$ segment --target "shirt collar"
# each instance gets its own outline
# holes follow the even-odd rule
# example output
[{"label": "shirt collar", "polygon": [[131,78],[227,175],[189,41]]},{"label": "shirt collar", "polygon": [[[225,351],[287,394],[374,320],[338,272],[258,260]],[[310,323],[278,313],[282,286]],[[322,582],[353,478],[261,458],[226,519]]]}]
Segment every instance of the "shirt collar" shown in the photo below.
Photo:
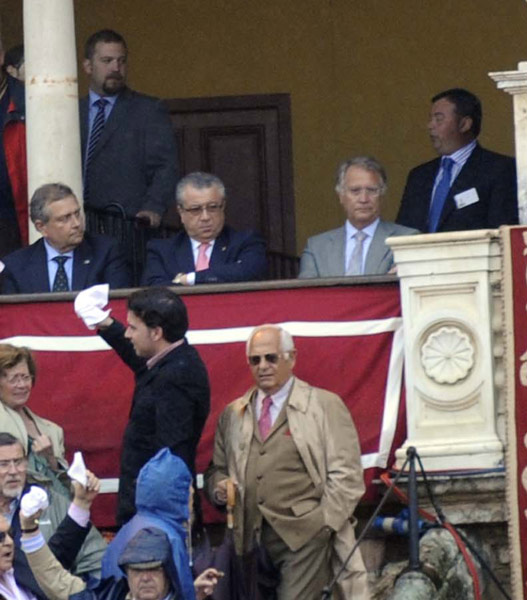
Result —
[{"label": "shirt collar", "polygon": [[68,257],[73,258],[73,256],[74,250],[69,251],[64,253],[61,253],[57,250],[44,238],[44,243],[46,251],[47,259],[49,261],[51,261],[54,257],[59,256],[64,256]]},{"label": "shirt collar", "polygon": [[169,353],[176,348],[180,346],[184,343],[185,339],[183,338],[176,341],[170,345],[160,352],[153,356],[147,360],[146,365],[149,370],[153,368],[157,363]]},{"label": "shirt collar", "polygon": [[109,103],[112,107],[114,106],[116,101],[117,101],[118,95],[104,96],[102,96],[90,89],[89,92],[89,103],[90,107],[94,107],[93,106],[99,99],[103,99]]},{"label": "shirt collar", "polygon": [[475,139],[468,144],[457,150],[453,153],[449,155],[445,155],[440,158],[449,158],[453,160],[457,164],[464,164],[468,158],[475,148],[477,144],[477,140]]},{"label": "shirt collar", "polygon": [[[190,238],[193,252],[198,252],[196,251],[200,248],[198,247],[204,242],[201,242],[191,237]],[[210,246],[211,250],[214,247],[215,239],[209,241]]]},{"label": "shirt collar", "polygon": [[[378,218],[360,231],[364,233],[369,237],[373,237],[381,218]],[[358,229],[349,222],[347,219],[345,224],[346,234],[346,239],[349,240],[357,233]]]},{"label": "shirt collar", "polygon": [[[271,396],[274,406],[282,406],[285,401],[289,395],[292,386],[294,382],[294,376],[291,376],[289,380],[276,393]],[[258,387],[256,398],[256,402],[261,404],[264,398],[268,396],[269,394],[259,388]]]}]

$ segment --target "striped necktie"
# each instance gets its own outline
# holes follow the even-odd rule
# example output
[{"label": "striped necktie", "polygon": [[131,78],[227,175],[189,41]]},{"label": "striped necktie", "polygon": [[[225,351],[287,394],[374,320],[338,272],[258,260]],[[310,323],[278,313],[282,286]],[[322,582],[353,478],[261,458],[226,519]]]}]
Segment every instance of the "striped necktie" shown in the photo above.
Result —
[{"label": "striped necktie", "polygon": [[88,178],[90,163],[103,131],[105,123],[105,108],[109,101],[101,98],[94,103],[94,104],[98,109],[92,124],[86,156],[85,166],[84,187],[84,199],[86,200],[89,194],[88,187],[89,176]]}]

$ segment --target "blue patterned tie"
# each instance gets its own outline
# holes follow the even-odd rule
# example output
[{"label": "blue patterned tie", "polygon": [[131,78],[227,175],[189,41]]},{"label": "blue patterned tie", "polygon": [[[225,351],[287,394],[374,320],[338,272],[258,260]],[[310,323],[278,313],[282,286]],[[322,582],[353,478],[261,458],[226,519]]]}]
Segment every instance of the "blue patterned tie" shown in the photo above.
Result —
[{"label": "blue patterned tie", "polygon": [[101,98],[94,103],[98,110],[93,121],[89,139],[85,162],[84,185],[84,200],[87,200],[89,194],[88,185],[89,180],[88,175],[91,160],[92,160],[95,149],[99,141],[103,131],[105,123],[105,107],[108,103],[108,101]]},{"label": "blue patterned tie", "polygon": [[432,199],[429,216],[429,224],[428,231],[436,233],[442,211],[451,186],[451,175],[454,162],[451,158],[443,157],[442,162],[442,174],[434,193]]},{"label": "blue patterned tie", "polygon": [[69,291],[69,285],[67,275],[65,269],[65,265],[66,261],[71,257],[67,256],[57,256],[52,259],[58,264],[58,268],[55,276],[52,288],[52,292],[60,292]]}]

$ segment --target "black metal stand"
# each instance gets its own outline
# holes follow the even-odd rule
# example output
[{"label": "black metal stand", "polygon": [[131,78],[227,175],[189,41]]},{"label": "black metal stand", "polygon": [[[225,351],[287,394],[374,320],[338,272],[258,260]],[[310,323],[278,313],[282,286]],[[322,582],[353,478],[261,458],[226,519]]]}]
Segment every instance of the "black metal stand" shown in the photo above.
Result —
[{"label": "black metal stand", "polygon": [[[321,596],[322,600],[327,600],[331,598],[332,591],[339,577],[345,569],[351,558],[369,530],[384,505],[387,501],[392,491],[398,482],[410,460],[410,454],[415,459],[416,452],[414,447],[410,447],[407,452],[407,457],[401,469],[390,486],[386,491],[381,501],[367,523],[338,572],[333,578],[329,585],[324,588]],[[414,461],[414,479],[415,477],[415,460]],[[417,527],[417,516],[416,518],[416,529]]]}]

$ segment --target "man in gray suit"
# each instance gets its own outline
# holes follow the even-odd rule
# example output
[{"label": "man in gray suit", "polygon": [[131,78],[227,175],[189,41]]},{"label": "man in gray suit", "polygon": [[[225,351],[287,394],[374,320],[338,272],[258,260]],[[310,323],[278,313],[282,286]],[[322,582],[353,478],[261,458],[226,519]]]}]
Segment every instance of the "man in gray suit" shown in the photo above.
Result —
[{"label": "man in gray suit", "polygon": [[301,257],[299,278],[334,277],[349,275],[365,275],[386,274],[393,266],[393,256],[390,248],[385,243],[386,238],[392,236],[416,234],[417,230],[380,220],[381,199],[387,189],[387,179],[385,170],[375,158],[360,156],[345,161],[338,167],[336,190],[347,217],[345,225],[341,227],[309,238]]},{"label": "man in gray suit", "polygon": [[86,43],[83,67],[90,80],[89,95],[80,102],[81,139],[84,171],[84,198],[86,206],[101,209],[112,203],[120,203],[128,216],[143,218],[153,227],[157,227],[169,203],[173,199],[177,176],[177,154],[174,134],[167,111],[157,99],[137,93],[126,86],[127,64],[127,46],[121,35],[112,30],[101,30],[90,36]]}]

